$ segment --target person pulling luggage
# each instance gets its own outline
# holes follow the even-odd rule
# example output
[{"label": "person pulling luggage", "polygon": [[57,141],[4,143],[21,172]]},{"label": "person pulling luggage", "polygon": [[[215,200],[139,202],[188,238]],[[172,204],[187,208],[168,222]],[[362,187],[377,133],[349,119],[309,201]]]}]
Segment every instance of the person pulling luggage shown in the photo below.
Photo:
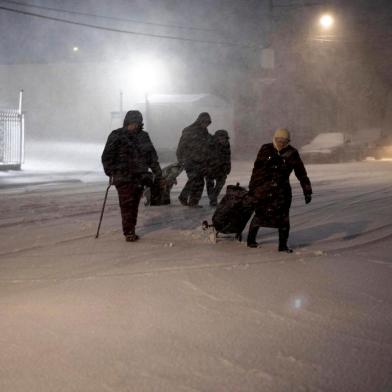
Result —
[{"label": "person pulling luggage", "polygon": [[265,227],[278,228],[279,234],[279,251],[291,253],[292,251],[287,244],[290,227],[289,214],[292,198],[292,193],[289,179],[290,175],[293,170],[302,187],[306,205],[311,202],[312,196],[312,187],[303,163],[297,150],[289,144],[290,140],[290,134],[288,129],[280,128],[275,131],[272,143],[262,145],[255,161],[249,185],[249,192],[255,201],[255,214],[250,224],[247,240],[248,247],[254,248],[258,246],[256,238],[259,227]]}]

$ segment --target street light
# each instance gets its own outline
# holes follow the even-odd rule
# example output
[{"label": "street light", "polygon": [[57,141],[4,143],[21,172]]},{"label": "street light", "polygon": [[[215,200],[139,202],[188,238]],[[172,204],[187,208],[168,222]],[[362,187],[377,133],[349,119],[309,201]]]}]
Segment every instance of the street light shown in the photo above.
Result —
[{"label": "street light", "polygon": [[132,96],[134,101],[138,102],[142,99],[144,101],[145,111],[145,122],[148,126],[150,112],[149,103],[149,95],[153,92],[157,92],[158,89],[162,89],[163,85],[167,84],[169,80],[167,69],[161,60],[154,56],[148,56],[146,55],[139,58],[126,69],[125,80],[125,86]]},{"label": "street light", "polygon": [[144,57],[133,63],[127,71],[128,75],[128,82],[132,88],[133,91],[139,93],[146,94],[161,87],[161,85],[167,81],[167,73],[166,68],[159,59],[152,57]]},{"label": "street light", "polygon": [[325,30],[330,30],[333,26],[335,21],[333,17],[329,14],[325,14],[320,17],[319,22],[320,26]]}]

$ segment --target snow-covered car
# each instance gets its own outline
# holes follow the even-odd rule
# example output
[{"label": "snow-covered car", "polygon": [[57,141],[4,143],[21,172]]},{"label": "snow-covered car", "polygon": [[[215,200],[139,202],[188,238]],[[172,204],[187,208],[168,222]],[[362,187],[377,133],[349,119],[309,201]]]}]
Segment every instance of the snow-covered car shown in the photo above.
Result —
[{"label": "snow-covered car", "polygon": [[388,160],[392,159],[392,144],[388,145],[382,145],[376,148],[375,154],[375,158],[378,159],[388,159]]},{"label": "snow-covered car", "polygon": [[367,147],[364,143],[353,142],[346,138],[344,134],[339,132],[330,132],[328,133],[322,133],[316,136],[310,143],[303,146],[300,150],[301,157],[305,162],[312,163],[330,163],[361,160],[365,158]]},{"label": "snow-covered car", "polygon": [[388,160],[392,159],[392,137],[380,137],[371,147],[369,150],[369,156],[374,158],[378,160],[381,159],[388,159]]}]

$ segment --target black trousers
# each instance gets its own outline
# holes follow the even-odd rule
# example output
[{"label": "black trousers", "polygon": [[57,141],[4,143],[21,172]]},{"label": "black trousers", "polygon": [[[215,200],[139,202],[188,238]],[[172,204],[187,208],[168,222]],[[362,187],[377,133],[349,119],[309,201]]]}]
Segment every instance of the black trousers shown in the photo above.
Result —
[{"label": "black trousers", "polygon": [[[260,225],[259,225],[257,216],[255,215],[251,221],[248,233],[247,242],[250,243],[255,243],[256,241],[257,233],[259,229]],[[287,246],[287,242],[289,237],[290,225],[291,224],[285,224],[285,225],[278,228],[279,236],[279,247],[282,247]]]},{"label": "black trousers", "polygon": [[186,173],[188,177],[188,180],[185,185],[178,198],[185,202],[189,205],[197,205],[201,198],[203,192],[204,186],[204,170],[200,170],[191,168],[185,168]]},{"label": "black trousers", "polygon": [[123,183],[115,186],[117,190],[122,219],[123,234],[127,235],[135,233],[135,227],[137,222],[138,210],[139,204],[142,196],[143,190],[143,186],[139,184],[131,183]]},{"label": "black trousers", "polygon": [[206,176],[206,184],[207,194],[209,198],[210,202],[212,202],[216,203],[219,195],[222,189],[225,184],[227,176],[225,175],[221,175],[223,176],[216,176],[214,177],[210,176]]}]

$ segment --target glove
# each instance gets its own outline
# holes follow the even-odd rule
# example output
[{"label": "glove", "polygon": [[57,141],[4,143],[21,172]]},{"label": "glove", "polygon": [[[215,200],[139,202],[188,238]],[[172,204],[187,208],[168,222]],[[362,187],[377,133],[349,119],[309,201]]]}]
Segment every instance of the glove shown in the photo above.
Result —
[{"label": "glove", "polygon": [[304,195],[305,201],[305,203],[308,204],[310,203],[312,199],[312,195],[310,194],[306,194]]},{"label": "glove", "polygon": [[153,185],[153,177],[152,173],[148,172],[141,174],[141,176],[140,181],[141,185],[147,187],[147,188],[151,188]]}]

